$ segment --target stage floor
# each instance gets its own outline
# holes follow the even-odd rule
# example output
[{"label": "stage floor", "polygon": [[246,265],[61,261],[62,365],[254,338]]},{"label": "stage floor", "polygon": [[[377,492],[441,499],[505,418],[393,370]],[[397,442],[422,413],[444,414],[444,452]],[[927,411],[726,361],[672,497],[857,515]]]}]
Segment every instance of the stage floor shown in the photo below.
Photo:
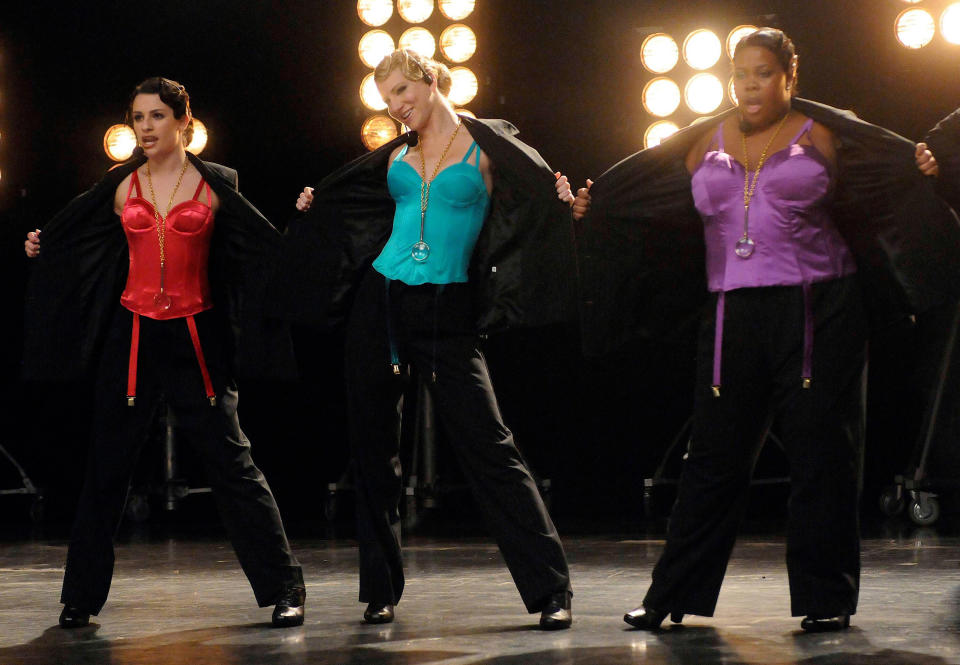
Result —
[{"label": "stage floor", "polygon": [[654,634],[631,630],[620,617],[640,602],[663,540],[609,536],[565,537],[574,582],[574,624],[570,630],[550,633],[534,630],[538,615],[527,615],[495,545],[483,539],[409,538],[406,547],[407,587],[394,624],[380,627],[360,624],[362,605],[357,602],[356,548],[351,539],[294,540],[293,545],[304,566],[308,592],[306,623],[290,630],[269,627],[271,609],[258,609],[229,545],[220,539],[191,536],[126,538],[118,548],[117,569],[108,604],[87,628],[66,631],[57,627],[59,589],[66,548],[62,540],[28,539],[0,544],[0,665],[106,664],[143,665],[263,664],[410,665],[524,664],[551,665],[695,664],[926,665],[960,662],[960,539],[925,531],[904,531],[904,535],[865,540],[860,605],[850,630],[839,634],[804,634],[797,618],[790,617],[782,539],[752,536],[739,539],[714,618],[687,617],[683,623]]}]

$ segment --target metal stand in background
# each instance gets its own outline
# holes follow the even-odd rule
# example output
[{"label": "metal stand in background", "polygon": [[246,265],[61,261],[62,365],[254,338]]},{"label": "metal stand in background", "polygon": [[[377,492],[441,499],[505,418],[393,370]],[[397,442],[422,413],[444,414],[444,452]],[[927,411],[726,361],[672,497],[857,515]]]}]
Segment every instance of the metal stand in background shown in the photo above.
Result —
[{"label": "metal stand in background", "polygon": [[927,464],[936,429],[943,396],[950,374],[951,365],[960,327],[960,303],[958,303],[952,318],[941,361],[933,398],[926,414],[914,455],[915,465],[905,473],[894,477],[894,484],[884,489],[880,496],[880,509],[886,516],[893,517],[899,515],[906,507],[909,518],[918,526],[930,526],[940,518],[940,507],[935,490],[960,488],[960,480],[953,478],[932,478],[928,476]]},{"label": "metal stand in background", "polygon": [[[415,529],[429,511],[438,508],[442,500],[442,495],[454,491],[467,490],[467,484],[442,484],[438,466],[436,420],[432,397],[426,379],[418,376],[416,384],[416,414],[414,422],[413,447],[410,457],[409,470],[404,483],[404,528]],[[338,481],[328,484],[327,498],[325,506],[325,515],[328,521],[333,521],[338,511],[338,495],[355,489],[351,481],[353,466],[352,460]],[[551,500],[551,479],[542,479],[533,475],[545,505],[549,508]]]},{"label": "metal stand in background", "polygon": [[176,422],[174,414],[169,407],[161,409],[160,423],[162,456],[161,479],[159,485],[131,491],[125,510],[127,517],[136,522],[142,522],[148,519],[151,513],[150,495],[160,495],[165,510],[171,512],[178,509],[180,501],[191,494],[209,493],[213,490],[208,487],[191,488],[185,479],[179,477],[176,447]]},{"label": "metal stand in background", "polygon": [[[685,449],[680,460],[686,460],[689,450],[693,420],[691,416],[681,428],[664,453],[659,464],[652,477],[644,478],[643,487],[643,512],[646,517],[654,517],[654,488],[660,486],[678,485],[680,477],[666,477],[668,463],[676,457],[676,452],[682,444]],[[761,485],[784,484],[789,483],[789,477],[756,478],[751,479],[751,485]],[[786,453],[782,442],[776,435],[768,430],[762,446],[771,441],[781,451]]]},{"label": "metal stand in background", "polygon": [[24,495],[33,496],[29,510],[29,514],[32,521],[37,523],[42,520],[44,511],[43,494],[32,482],[22,467],[4,447],[0,444],[0,454],[7,459],[16,470],[20,476],[22,486],[17,488],[7,489],[0,489],[0,496],[5,495]]}]

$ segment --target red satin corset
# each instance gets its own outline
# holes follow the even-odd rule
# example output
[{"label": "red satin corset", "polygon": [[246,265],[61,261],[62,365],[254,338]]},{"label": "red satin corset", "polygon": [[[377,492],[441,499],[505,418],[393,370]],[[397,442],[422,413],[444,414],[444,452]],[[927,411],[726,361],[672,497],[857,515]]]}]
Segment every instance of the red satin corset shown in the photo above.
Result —
[{"label": "red satin corset", "polygon": [[[121,217],[121,222],[127,238],[129,253],[129,272],[121,302],[127,309],[150,318],[162,320],[190,316],[213,307],[208,277],[208,263],[210,243],[214,227],[211,192],[208,184],[201,180],[193,199],[179,203],[171,208],[164,222],[164,248],[165,261],[164,292],[169,298],[169,308],[157,300],[161,285],[160,250],[153,205],[142,196],[138,173],[134,170]],[[197,199],[206,185],[207,203]],[[137,197],[130,196],[135,186]]]}]

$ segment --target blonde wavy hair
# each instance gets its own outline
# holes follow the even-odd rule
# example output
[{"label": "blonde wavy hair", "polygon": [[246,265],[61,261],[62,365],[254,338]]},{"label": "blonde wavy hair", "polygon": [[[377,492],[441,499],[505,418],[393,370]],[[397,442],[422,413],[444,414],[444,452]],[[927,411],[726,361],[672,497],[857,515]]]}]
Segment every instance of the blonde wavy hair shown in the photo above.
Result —
[{"label": "blonde wavy hair", "polygon": [[384,82],[394,70],[399,69],[408,81],[419,81],[427,79],[436,80],[439,92],[445,97],[449,94],[452,83],[452,79],[449,69],[443,64],[422,56],[409,49],[398,49],[383,58],[374,71],[374,80],[378,83]]}]

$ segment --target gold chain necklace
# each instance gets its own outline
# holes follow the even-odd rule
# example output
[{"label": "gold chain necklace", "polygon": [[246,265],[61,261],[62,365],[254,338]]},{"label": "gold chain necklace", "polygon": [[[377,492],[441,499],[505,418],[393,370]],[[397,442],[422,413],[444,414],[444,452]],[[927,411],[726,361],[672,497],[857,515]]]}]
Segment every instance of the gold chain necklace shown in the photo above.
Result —
[{"label": "gold chain necklace", "polygon": [[458,121],[457,125],[439,159],[429,180],[426,180],[425,160],[422,142],[422,138],[418,138],[418,150],[421,167],[421,185],[420,208],[421,213],[419,241],[412,246],[411,255],[416,262],[423,262],[427,260],[430,250],[429,246],[424,240],[424,231],[425,215],[428,205],[430,189],[433,181],[437,175],[444,160],[458,133],[462,123]]},{"label": "gold chain necklace", "polygon": [[179,174],[178,179],[167,203],[165,214],[161,218],[157,204],[153,185],[149,159],[146,163],[146,170],[156,224],[160,255],[160,290],[153,301],[164,310],[169,309],[172,304],[171,298],[164,292],[165,278],[165,220],[168,216],[175,197],[181,185],[189,161],[185,159]]},{"label": "gold chain necklace", "polygon": [[743,193],[744,211],[744,229],[742,237],[736,242],[735,253],[738,257],[746,259],[754,253],[755,243],[749,236],[749,207],[755,191],[760,171],[767,158],[767,153],[771,145],[779,133],[789,114],[789,110],[778,122],[776,129],[767,142],[762,151],[751,182],[750,173],[749,158],[746,143],[746,135],[741,130],[741,139],[744,158],[744,189]]}]

